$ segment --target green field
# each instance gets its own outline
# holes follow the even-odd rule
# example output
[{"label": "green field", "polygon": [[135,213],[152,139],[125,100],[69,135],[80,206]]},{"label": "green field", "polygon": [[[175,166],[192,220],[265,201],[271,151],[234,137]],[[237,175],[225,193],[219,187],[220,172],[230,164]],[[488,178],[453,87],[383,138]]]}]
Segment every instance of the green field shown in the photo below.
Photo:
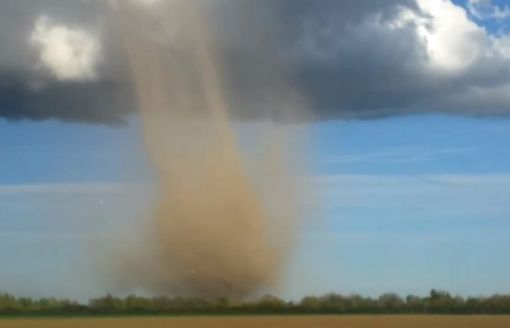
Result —
[{"label": "green field", "polygon": [[171,317],[137,318],[98,318],[64,319],[0,319],[0,328],[86,328],[90,327],[99,328],[128,328],[132,327],[153,328],[164,328],[168,327],[177,328],[253,328],[257,327],[268,328],[295,328],[308,327],[335,328],[339,327],[346,328],[454,328],[510,328],[510,316],[250,316],[239,316],[237,317]]}]

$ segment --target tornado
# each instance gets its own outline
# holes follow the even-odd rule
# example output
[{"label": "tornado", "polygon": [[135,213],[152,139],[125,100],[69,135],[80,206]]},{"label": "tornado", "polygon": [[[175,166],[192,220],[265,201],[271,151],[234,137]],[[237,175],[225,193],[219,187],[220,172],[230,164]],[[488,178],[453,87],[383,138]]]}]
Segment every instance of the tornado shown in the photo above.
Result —
[{"label": "tornado", "polygon": [[[242,149],[237,126],[242,127],[244,123],[231,119],[232,105],[222,71],[227,63],[217,44],[217,35],[214,29],[214,17],[206,1],[175,1],[119,1],[113,11],[128,59],[133,86],[143,126],[143,136],[151,162],[157,173],[158,194],[153,213],[147,218],[150,234],[145,249],[134,252],[129,266],[123,266],[125,271],[131,273],[133,287],[142,287],[157,293],[213,298],[225,297],[240,300],[276,288],[281,282],[283,270],[295,241],[298,210],[294,174],[296,170],[294,163],[297,136],[270,122],[252,122],[256,136],[247,141],[258,151],[250,153]],[[281,111],[293,112],[300,106],[297,93],[285,80],[285,76],[276,69],[269,78],[272,87],[265,100],[271,106],[282,107]]]}]

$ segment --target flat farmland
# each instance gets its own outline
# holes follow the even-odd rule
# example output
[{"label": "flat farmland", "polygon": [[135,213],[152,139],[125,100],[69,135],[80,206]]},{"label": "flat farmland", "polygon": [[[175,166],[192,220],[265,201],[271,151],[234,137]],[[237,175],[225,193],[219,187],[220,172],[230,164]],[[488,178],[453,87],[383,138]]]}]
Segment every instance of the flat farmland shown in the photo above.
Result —
[{"label": "flat farmland", "polygon": [[99,328],[128,328],[132,327],[153,328],[253,328],[257,327],[268,328],[294,328],[307,327],[336,328],[340,327],[351,328],[371,328],[375,327],[382,328],[468,328],[510,328],[510,316],[240,316],[222,317],[216,316],[214,317],[160,317],[138,318],[88,318],[66,319],[0,319],[0,328],[86,328],[90,327]]}]

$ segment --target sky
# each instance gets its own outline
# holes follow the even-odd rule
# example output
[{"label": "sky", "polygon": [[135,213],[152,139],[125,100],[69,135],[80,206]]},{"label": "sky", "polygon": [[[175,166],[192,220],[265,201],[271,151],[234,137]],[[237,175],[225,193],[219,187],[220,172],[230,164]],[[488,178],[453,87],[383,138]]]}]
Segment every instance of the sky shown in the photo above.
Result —
[{"label": "sky", "polygon": [[[263,0],[253,8],[254,21],[246,21],[245,35],[254,36],[258,15],[266,15],[268,28],[283,31],[281,40],[259,41],[257,51],[248,50],[239,62],[247,64],[227,72],[227,79],[244,81],[241,72],[268,71],[266,65],[285,62],[296,72],[292,80],[309,97],[315,119],[308,121],[307,166],[302,178],[321,199],[310,211],[302,225],[297,246],[286,269],[278,295],[294,299],[307,295],[332,292],[376,295],[387,292],[426,294],[433,287],[464,295],[509,294],[510,208],[507,196],[510,191],[510,33],[510,3],[504,0],[429,1],[343,2],[323,0],[315,2],[280,0],[268,13]],[[14,47],[0,51],[0,290],[22,296],[56,296],[82,300],[120,290],[98,263],[109,258],[108,249],[135,242],[134,235],[152,206],[154,173],[143,145],[139,118],[125,100],[131,98],[124,87],[125,69],[114,60],[120,51],[103,40],[110,37],[101,8],[86,1],[66,5],[64,1],[46,0],[35,3],[30,1],[6,1],[0,4],[0,34]],[[265,77],[257,75],[234,89],[233,105],[245,102],[253,103],[254,107],[232,112],[238,120],[279,113],[251,113],[264,103],[253,102],[247,90],[265,83]],[[246,46],[234,32],[221,35],[228,59],[232,48]],[[228,29],[244,12],[233,4],[232,8],[215,14],[233,17],[217,29]],[[1,19],[3,12],[22,19]]]},{"label": "sky", "polygon": [[[510,263],[505,259],[510,249],[508,195],[510,191],[510,150],[506,141],[510,136],[510,120],[476,119],[428,115],[366,121],[337,121],[314,123],[311,127],[308,153],[311,159],[306,178],[322,200],[305,220],[297,248],[290,261],[280,294],[289,298],[298,298],[304,295],[337,292],[377,295],[386,292],[426,294],[430,288],[440,288],[464,295],[501,293],[509,290]],[[1,289],[21,295],[46,296],[53,295],[84,299],[117,290],[97,269],[97,248],[108,243],[109,236],[120,235],[119,226],[128,234],[150,209],[152,171],[144,156],[139,127],[135,117],[128,126],[115,127],[49,122],[0,123],[0,146],[3,155],[0,161],[0,206],[2,210],[0,226]]]}]

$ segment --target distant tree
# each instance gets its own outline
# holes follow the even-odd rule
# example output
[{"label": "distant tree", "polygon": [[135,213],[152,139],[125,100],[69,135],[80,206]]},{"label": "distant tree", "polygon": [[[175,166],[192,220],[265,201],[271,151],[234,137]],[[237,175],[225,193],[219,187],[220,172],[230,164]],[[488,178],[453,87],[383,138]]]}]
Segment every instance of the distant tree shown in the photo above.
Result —
[{"label": "distant tree", "polygon": [[425,301],[421,297],[413,295],[409,295],[406,297],[405,304],[405,308],[407,313],[425,313],[427,310],[427,305]]},{"label": "distant tree", "polygon": [[256,302],[255,307],[261,311],[266,312],[283,312],[281,311],[286,309],[286,302],[272,295],[266,295],[260,299]]},{"label": "distant tree", "polygon": [[370,313],[401,313],[432,314],[510,314],[510,295],[496,295],[489,297],[475,297],[465,298],[454,296],[447,292],[433,289],[426,297],[410,295],[403,299],[398,295],[393,293],[384,294],[376,298],[364,297],[356,294],[352,295],[327,294],[322,296],[306,296],[298,303],[287,302],[272,295],[267,295],[255,301],[241,303],[232,301],[227,298],[220,298],[215,301],[201,298],[167,297],[158,297],[150,298],[131,295],[124,298],[119,298],[109,294],[104,297],[93,299],[86,305],[79,304],[68,300],[62,300],[51,298],[34,299],[25,297],[17,298],[9,294],[0,294],[0,315],[85,314],[93,315],[110,314],[154,314],[187,313],[299,313],[326,314],[330,313],[343,314]]},{"label": "distant tree", "polygon": [[394,313],[403,312],[405,309],[404,304],[405,304],[401,297],[398,295],[394,293],[388,293],[380,296],[378,300],[378,306],[382,311],[383,312],[389,312]]},{"label": "distant tree", "polygon": [[125,308],[123,300],[115,297],[108,293],[106,297],[96,299],[92,299],[89,303],[89,308],[93,311],[101,313],[114,313],[123,311]]}]

